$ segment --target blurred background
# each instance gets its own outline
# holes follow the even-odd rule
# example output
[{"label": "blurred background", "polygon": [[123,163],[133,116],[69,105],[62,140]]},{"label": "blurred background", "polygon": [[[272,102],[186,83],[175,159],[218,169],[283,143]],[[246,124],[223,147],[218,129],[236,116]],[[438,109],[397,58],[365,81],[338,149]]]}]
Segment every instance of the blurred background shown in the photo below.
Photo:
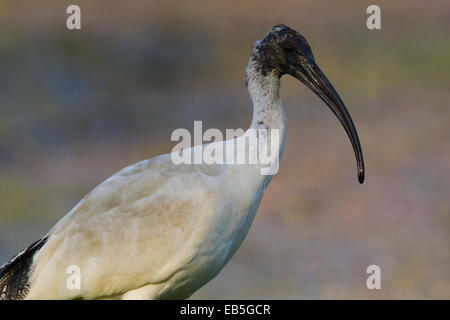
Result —
[{"label": "blurred background", "polygon": [[[82,31],[69,31],[66,27],[66,9],[73,1],[0,1],[0,264],[43,235],[86,194],[100,182],[127,165],[172,150],[170,135],[175,128],[193,129],[193,120],[203,120],[203,128],[247,128],[251,121],[252,106],[242,79],[252,45],[277,23],[284,23],[299,31],[308,39],[319,65],[343,98],[358,129],[366,161],[366,182],[359,186],[352,148],[339,122],[319,98],[294,79],[283,77],[281,92],[287,112],[287,142],[280,169],[267,190],[248,236],[234,257],[216,278],[195,294],[192,298],[219,299],[271,298],[276,299],[371,299],[450,298],[450,40],[450,1],[339,1],[246,1],[75,1],[81,7]],[[381,30],[368,30],[366,9],[371,3],[381,6]],[[373,264],[381,266],[381,290],[368,290],[366,268]]]}]

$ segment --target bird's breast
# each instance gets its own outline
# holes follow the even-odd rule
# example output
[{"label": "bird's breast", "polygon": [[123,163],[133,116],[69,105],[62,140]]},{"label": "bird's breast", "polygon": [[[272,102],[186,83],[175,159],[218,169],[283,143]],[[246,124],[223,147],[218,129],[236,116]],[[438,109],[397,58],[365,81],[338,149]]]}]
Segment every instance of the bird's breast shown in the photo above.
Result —
[{"label": "bird's breast", "polygon": [[265,179],[260,176],[256,179],[248,176],[243,167],[241,174],[234,173],[232,178],[227,178],[220,182],[220,186],[221,192],[217,193],[219,195],[216,200],[215,208],[207,220],[204,232],[204,239],[200,242],[200,246],[197,251],[197,259],[204,266],[200,269],[209,269],[205,274],[212,278],[218,273],[234,254],[241,244],[248,232],[255,215],[263,194]]}]

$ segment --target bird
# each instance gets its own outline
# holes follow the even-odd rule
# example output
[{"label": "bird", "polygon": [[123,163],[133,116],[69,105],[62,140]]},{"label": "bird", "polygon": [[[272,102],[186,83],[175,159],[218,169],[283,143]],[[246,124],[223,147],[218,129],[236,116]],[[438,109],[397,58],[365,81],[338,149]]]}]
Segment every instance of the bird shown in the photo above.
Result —
[{"label": "bird", "polygon": [[[179,151],[175,151],[138,162],[119,171],[98,185],[57,222],[48,233],[0,267],[0,299],[186,299],[216,276],[236,252],[249,230],[267,186],[276,172],[277,161],[269,162],[269,173],[262,173],[262,163],[189,163],[174,163],[173,156],[204,150],[208,143]],[[236,154],[249,157],[251,150],[255,150],[261,141],[272,142],[270,149],[271,159],[280,159],[284,149],[286,134],[286,117],[280,95],[280,80],[283,75],[290,75],[311,89],[333,112],[344,128],[353,148],[357,164],[358,182],[363,183],[365,175],[363,156],[356,128],[346,107],[339,95],[317,64],[307,41],[300,33],[283,24],[277,24],[260,40],[253,45],[245,74],[245,83],[253,104],[253,117],[250,127],[239,137],[223,141],[211,142],[212,146],[250,141],[244,148],[239,148]],[[256,133],[256,141],[249,139],[250,132]],[[274,137],[266,132],[279,132]]]}]

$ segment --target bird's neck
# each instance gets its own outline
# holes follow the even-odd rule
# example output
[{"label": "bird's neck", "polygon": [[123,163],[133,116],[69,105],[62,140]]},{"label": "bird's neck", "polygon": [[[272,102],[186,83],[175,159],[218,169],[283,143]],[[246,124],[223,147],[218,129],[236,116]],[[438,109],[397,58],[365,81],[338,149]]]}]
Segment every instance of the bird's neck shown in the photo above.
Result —
[{"label": "bird's neck", "polygon": [[247,67],[245,77],[246,85],[253,103],[253,116],[251,128],[256,129],[278,129],[284,132],[285,128],[285,114],[279,92],[280,84],[280,76],[274,71],[270,71],[263,72],[264,69],[256,61],[251,58]]},{"label": "bird's neck", "polygon": [[[271,145],[271,149],[277,157],[277,161],[280,159],[284,149],[286,129],[286,123],[285,114],[279,91],[280,85],[280,75],[275,71],[265,70],[252,56],[246,69],[245,80],[246,85],[253,103],[253,117],[250,129],[246,132],[255,131],[259,141],[264,141],[264,131],[267,132],[267,143]],[[278,141],[272,146],[271,137],[279,137]],[[278,131],[273,136],[273,130]]]}]

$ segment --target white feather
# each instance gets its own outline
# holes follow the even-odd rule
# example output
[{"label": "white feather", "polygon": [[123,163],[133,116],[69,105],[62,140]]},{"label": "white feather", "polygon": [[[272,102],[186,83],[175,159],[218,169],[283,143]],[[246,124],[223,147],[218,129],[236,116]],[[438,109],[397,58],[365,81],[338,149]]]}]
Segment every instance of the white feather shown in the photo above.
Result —
[{"label": "white feather", "polygon": [[[247,234],[270,176],[261,175],[259,165],[205,165],[175,165],[171,160],[169,153],[130,166],[118,172],[96,187],[48,232],[49,239],[34,259],[30,290],[26,299],[118,298],[131,299],[172,298],[186,298],[214,277],[233,255]],[[254,61],[250,60],[247,70],[248,89],[254,104],[254,115],[251,128],[270,128],[282,130],[281,140],[277,150],[272,150],[281,156],[284,145],[285,129],[285,117],[279,94],[279,77],[270,74],[264,77],[257,72]],[[66,283],[69,276],[66,272],[69,265],[77,265],[81,271],[81,289],[69,289]],[[236,139],[245,139],[247,134]]]}]

